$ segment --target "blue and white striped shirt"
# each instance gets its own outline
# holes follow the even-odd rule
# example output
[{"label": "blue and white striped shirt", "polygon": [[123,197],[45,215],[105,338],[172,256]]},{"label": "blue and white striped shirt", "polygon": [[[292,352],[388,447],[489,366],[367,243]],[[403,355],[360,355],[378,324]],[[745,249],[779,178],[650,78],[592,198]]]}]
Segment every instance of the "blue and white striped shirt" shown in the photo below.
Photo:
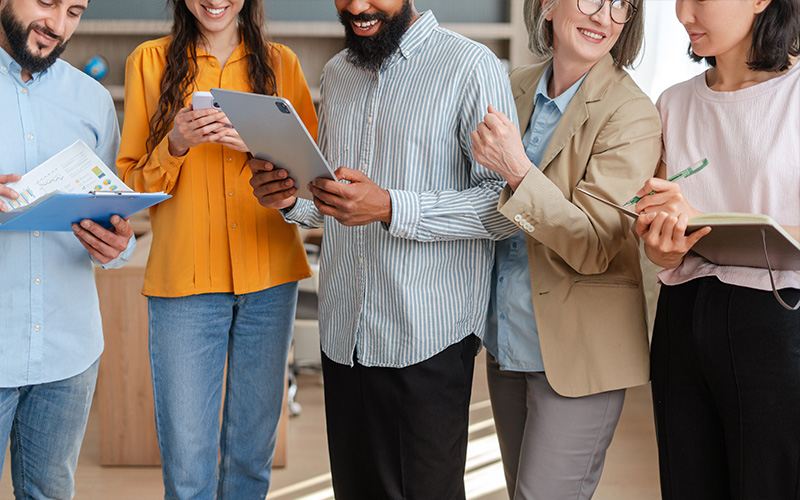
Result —
[{"label": "blue and white striped shirt", "polygon": [[347,61],[345,51],[328,61],[323,73],[319,137],[320,147],[332,166],[346,166],[361,171],[392,194],[392,222],[388,226],[378,223],[360,227],[346,227],[329,217],[324,218],[309,200],[300,200],[284,217],[308,227],[324,227],[320,282],[320,329],[323,352],[336,363],[352,365],[354,354],[364,366],[405,367],[426,360],[472,333],[483,336],[494,254],[494,240],[505,238],[518,229],[495,209],[505,181],[474,161],[470,137],[491,104],[515,121],[517,117],[508,77],[501,63],[486,47],[440,27],[432,12],[427,12],[406,31],[399,48],[376,74],[356,67]]}]

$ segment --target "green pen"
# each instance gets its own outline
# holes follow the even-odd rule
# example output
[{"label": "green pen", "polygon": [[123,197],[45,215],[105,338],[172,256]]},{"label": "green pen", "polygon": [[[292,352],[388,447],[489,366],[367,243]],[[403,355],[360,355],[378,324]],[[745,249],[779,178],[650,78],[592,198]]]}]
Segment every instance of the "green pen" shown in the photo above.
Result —
[{"label": "green pen", "polygon": [[[698,172],[708,165],[709,161],[705,158],[702,160],[697,162],[692,165],[668,178],[667,181],[674,182],[682,178],[686,178]],[[626,207],[634,204],[641,200],[641,197],[634,196],[634,197],[623,205],[621,206]],[[653,195],[656,191],[651,191],[648,195]]]}]

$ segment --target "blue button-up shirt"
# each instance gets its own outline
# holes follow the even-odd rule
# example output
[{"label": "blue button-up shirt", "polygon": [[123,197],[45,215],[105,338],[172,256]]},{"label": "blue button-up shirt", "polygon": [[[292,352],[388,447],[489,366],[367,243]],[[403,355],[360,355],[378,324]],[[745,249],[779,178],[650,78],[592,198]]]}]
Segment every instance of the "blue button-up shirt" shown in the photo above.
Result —
[{"label": "blue button-up shirt", "polygon": [[[0,274],[4,282],[0,290],[0,387],[17,387],[66,379],[82,372],[97,360],[103,349],[101,322],[91,257],[71,232],[20,232],[0,231]],[[26,82],[22,80],[21,67],[0,47],[0,107],[4,116],[0,123],[0,174],[24,174],[77,140],[82,139],[108,165],[113,167],[119,143],[119,130],[113,102],[108,92],[97,82],[61,60]],[[106,267],[118,267],[126,262],[134,246],[132,238],[127,251]]]},{"label": "blue button-up shirt", "polygon": [[[532,372],[544,371],[544,367],[532,302],[529,262],[526,246],[526,236],[524,232],[519,232],[512,237],[497,243],[497,249],[486,336],[484,340],[487,349],[497,360],[503,370]],[[547,147],[567,107],[583,82],[586,74],[562,94],[553,99],[548,96],[547,87],[552,71],[552,65],[540,79],[534,97],[535,107],[527,130],[523,137],[526,153],[533,164],[539,167]]]},{"label": "blue button-up shirt", "polygon": [[[320,147],[332,166],[358,169],[391,193],[392,224],[375,223],[360,227],[347,227],[325,217],[320,280],[320,324],[322,349],[329,358],[341,364],[352,364],[354,353],[363,366],[403,367],[423,361],[473,333],[483,336],[494,254],[494,239],[507,237],[517,230],[496,208],[505,181],[476,162],[472,154],[470,137],[491,104],[517,122],[508,76],[499,60],[486,47],[440,27],[432,12],[425,12],[406,32],[399,47],[378,72],[363,71],[347,61],[345,52],[337,55],[324,67],[319,135]],[[310,201],[301,199],[284,217],[308,227],[319,227],[324,219]]]}]

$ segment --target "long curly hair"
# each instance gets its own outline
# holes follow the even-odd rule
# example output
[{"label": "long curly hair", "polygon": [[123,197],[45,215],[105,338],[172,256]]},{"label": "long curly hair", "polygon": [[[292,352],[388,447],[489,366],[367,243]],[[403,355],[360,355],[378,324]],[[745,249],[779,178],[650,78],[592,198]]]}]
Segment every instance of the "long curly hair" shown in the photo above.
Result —
[{"label": "long curly hair", "polygon": [[[186,5],[184,0],[167,0],[167,8],[172,7],[174,15],[171,33],[172,38],[168,47],[167,60],[161,81],[161,93],[156,111],[150,121],[149,136],[146,143],[148,155],[152,153],[155,148],[167,135],[179,110],[183,107],[185,96],[193,84],[198,73],[197,60],[197,46],[205,39],[198,27],[198,22]],[[262,0],[245,0],[242,9],[238,16],[238,25],[241,37],[245,45],[249,69],[248,74],[251,92],[272,95],[277,94],[277,85],[266,25]]]}]

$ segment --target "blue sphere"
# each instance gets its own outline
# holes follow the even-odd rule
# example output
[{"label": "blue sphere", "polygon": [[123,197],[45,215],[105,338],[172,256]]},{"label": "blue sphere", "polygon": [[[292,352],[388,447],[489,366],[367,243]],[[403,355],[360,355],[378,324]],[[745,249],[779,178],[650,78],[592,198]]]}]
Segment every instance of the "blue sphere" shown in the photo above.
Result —
[{"label": "blue sphere", "polygon": [[85,64],[83,69],[85,73],[97,80],[101,79],[107,74],[108,70],[108,62],[104,57],[100,56],[94,56],[88,60]]}]

